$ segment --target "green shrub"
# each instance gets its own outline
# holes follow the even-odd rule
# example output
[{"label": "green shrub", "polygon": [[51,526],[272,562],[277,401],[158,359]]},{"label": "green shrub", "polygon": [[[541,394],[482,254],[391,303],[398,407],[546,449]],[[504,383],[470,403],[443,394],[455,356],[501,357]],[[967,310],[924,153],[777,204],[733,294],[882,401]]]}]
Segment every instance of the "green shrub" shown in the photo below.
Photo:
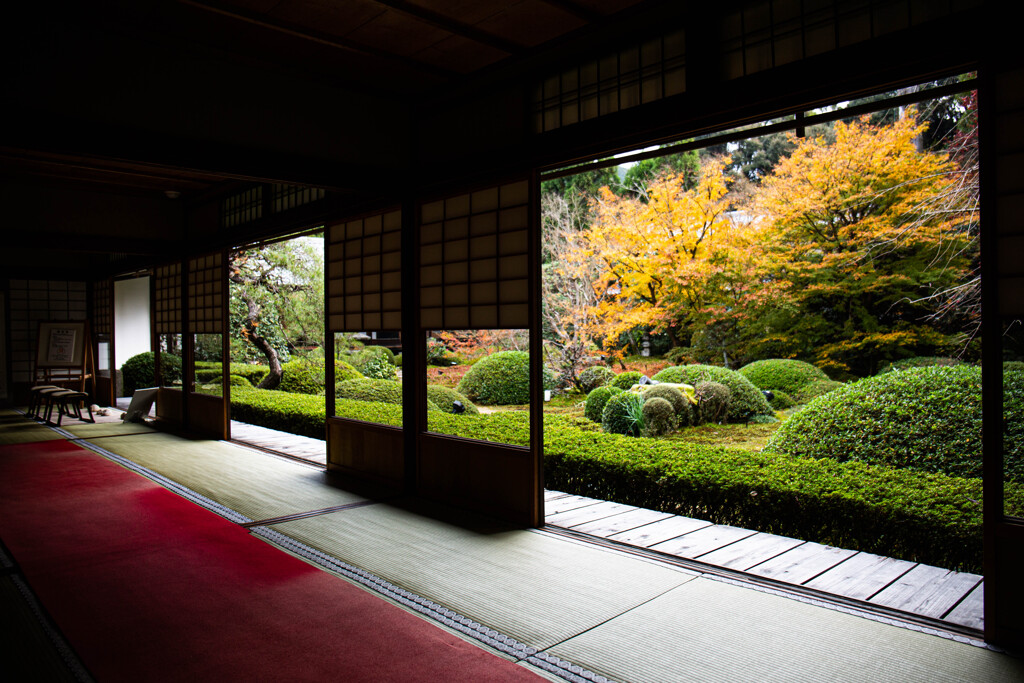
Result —
[{"label": "green shrub", "polygon": [[684,417],[688,417],[691,404],[688,398],[677,388],[671,385],[660,384],[656,385],[648,386],[642,388],[641,394],[645,402],[654,398],[660,398],[669,402],[672,407],[678,422]]},{"label": "green shrub", "polygon": [[787,393],[781,390],[772,390],[773,397],[768,401],[771,407],[776,410],[785,410],[796,405],[796,401]]},{"label": "green shrub", "polygon": [[[155,363],[155,352],[144,352],[126,360],[122,367],[123,392],[125,396],[130,396],[138,389],[156,386]],[[162,353],[161,358],[163,373],[163,383],[168,384],[175,384],[180,383],[182,378],[181,358],[173,354]]]},{"label": "green shrub", "polygon": [[[335,393],[336,399],[381,403],[386,403],[401,406],[403,399],[403,392],[401,383],[387,380],[368,378],[342,381],[336,384]],[[440,409],[434,402],[428,399],[427,404],[428,411]]]},{"label": "green shrub", "polygon": [[630,436],[639,436],[644,430],[643,398],[638,394],[626,391],[610,396],[603,409],[601,424],[605,432]]},{"label": "green shrub", "polygon": [[282,364],[283,375],[277,390],[292,393],[313,394],[323,394],[325,386],[325,367],[323,363],[307,359],[299,359]]},{"label": "green shrub", "polygon": [[[245,387],[247,388],[252,386],[247,378],[236,375],[229,375],[229,386],[233,387]],[[222,375],[218,375],[203,383],[206,384],[221,385],[222,381]],[[198,376],[197,378],[197,383],[199,383]]]},{"label": "green shrub", "polygon": [[642,373],[635,371],[628,371],[619,374],[608,384],[626,391],[627,391],[634,385],[638,383]]},{"label": "green shrub", "polygon": [[883,374],[898,370],[903,370],[913,368],[938,366],[947,367],[962,365],[967,364],[963,361],[958,359],[948,357],[926,356],[917,356],[894,361],[885,366],[878,374]]},{"label": "green shrub", "polygon": [[229,368],[230,374],[245,377],[250,383],[254,387],[259,384],[269,371],[269,367],[264,365],[241,363],[230,363]]},{"label": "green shrub", "polygon": [[[362,374],[368,378],[394,381],[397,377],[396,366],[392,364],[385,358],[377,354],[362,364],[361,369]],[[377,349],[383,347],[373,347]]]},{"label": "green shrub", "polygon": [[608,384],[615,379],[615,374],[612,370],[605,366],[598,365],[587,368],[580,373],[579,378],[579,383],[583,392],[589,395],[594,389]]},{"label": "green shrub", "polygon": [[[981,571],[981,481],[872,465],[856,461],[842,463],[832,459],[805,459],[772,452],[755,452],[658,439],[631,439],[586,428],[592,422],[560,415],[544,417],[545,484],[552,489],[816,542],[964,571]],[[325,407],[322,397],[242,388],[232,392],[232,415],[235,419],[317,438],[324,438]],[[458,416],[431,410],[428,420],[432,431],[467,438],[528,446],[530,437],[529,415],[524,411]],[[338,399],[335,412],[338,416],[397,426],[403,424],[400,406]],[[1024,515],[1024,486],[1010,482],[1004,491],[1008,513]],[[1016,383],[1017,402],[1024,392]],[[1019,402],[1014,418],[1020,419]]]},{"label": "green shrub", "polygon": [[[978,572],[981,566],[982,538],[981,481],[872,465],[861,462],[794,458],[780,453],[756,452],[656,439],[627,440],[618,435],[582,432],[560,416],[545,416],[545,485],[552,489],[785,536],[964,571]],[[1006,486],[1007,508],[1024,513],[1024,487],[1011,483]]]},{"label": "green shrub", "polygon": [[1004,361],[1003,364],[1003,372],[1014,371],[1024,371],[1024,361]]},{"label": "green shrub", "polygon": [[657,437],[672,431],[677,423],[676,412],[671,403],[663,397],[645,397],[642,404],[643,426],[642,435],[646,437]]},{"label": "green shrub", "polygon": [[723,423],[727,421],[729,413],[732,393],[728,386],[720,382],[699,382],[694,389],[698,403],[697,405],[700,422],[705,423]]},{"label": "green shrub", "polygon": [[394,355],[394,363],[396,367],[401,368],[403,363],[403,357],[402,353],[401,353]]},{"label": "green shrub", "polygon": [[439,385],[431,384],[427,386],[427,398],[441,410],[447,413],[455,414],[454,401],[460,401],[464,407],[463,415],[475,414],[479,414],[479,409],[466,397],[455,390]]},{"label": "green shrub", "polygon": [[822,370],[811,364],[803,361],[788,359],[767,359],[753,362],[741,368],[737,372],[747,378],[756,387],[762,390],[783,391],[799,403],[804,403],[842,385],[842,383],[831,380]]},{"label": "green shrub", "polygon": [[[879,375],[861,380],[814,400],[783,424],[766,445],[766,449],[801,457],[853,460],[972,478],[981,476],[981,369],[976,366],[956,366],[915,368]],[[1024,482],[1024,374],[1011,372],[1004,375],[1004,454],[1007,477]]]},{"label": "green shrub", "polygon": [[594,422],[600,423],[603,410],[605,405],[612,395],[623,392],[617,387],[604,386],[593,389],[588,395],[585,403],[584,414],[586,418]]},{"label": "green shrub", "polygon": [[488,405],[518,405],[528,403],[530,398],[529,354],[521,351],[505,351],[484,357],[473,365],[456,387],[457,391],[474,401]]},{"label": "green shrub", "polygon": [[363,353],[372,356],[376,356],[382,358],[393,366],[397,366],[395,355],[392,350],[384,346],[374,345],[364,347]]},{"label": "green shrub", "polygon": [[729,407],[729,419],[734,422],[746,422],[759,415],[773,416],[773,412],[762,392],[745,377],[737,372],[721,367],[705,365],[671,366],[656,374],[653,379],[662,382],[696,385],[703,381],[711,381],[723,384],[731,390],[731,399]]},{"label": "green shrub", "polygon": [[364,376],[356,368],[347,362],[342,360],[335,360],[335,383],[353,379],[360,379]]}]

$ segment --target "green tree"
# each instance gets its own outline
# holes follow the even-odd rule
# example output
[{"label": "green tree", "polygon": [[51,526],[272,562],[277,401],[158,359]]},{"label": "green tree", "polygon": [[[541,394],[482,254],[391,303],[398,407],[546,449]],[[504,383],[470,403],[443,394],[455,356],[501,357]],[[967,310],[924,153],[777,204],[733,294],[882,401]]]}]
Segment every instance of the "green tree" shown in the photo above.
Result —
[{"label": "green tree", "polygon": [[324,337],[323,316],[323,257],[312,238],[298,238],[231,253],[229,272],[230,290],[230,331],[247,361],[262,355],[270,369],[258,388],[273,389],[279,385],[283,374],[281,363],[297,348],[321,344]]}]

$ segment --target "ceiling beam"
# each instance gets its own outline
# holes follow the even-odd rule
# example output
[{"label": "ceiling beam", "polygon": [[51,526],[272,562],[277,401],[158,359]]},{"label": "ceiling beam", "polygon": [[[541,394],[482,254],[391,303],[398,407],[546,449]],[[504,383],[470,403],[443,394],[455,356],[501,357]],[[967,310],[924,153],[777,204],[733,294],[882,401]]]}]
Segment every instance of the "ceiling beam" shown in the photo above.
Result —
[{"label": "ceiling beam", "polygon": [[525,46],[505,39],[452,18],[432,11],[423,7],[404,0],[373,0],[374,3],[413,17],[435,27],[467,39],[496,49],[511,55],[517,55],[525,50]]},{"label": "ceiling beam", "polygon": [[392,61],[423,73],[448,79],[458,75],[454,71],[358,43],[292,23],[273,20],[264,15],[235,8],[224,7],[208,1],[188,0],[176,0],[181,4],[243,22],[262,28],[366,57]]}]

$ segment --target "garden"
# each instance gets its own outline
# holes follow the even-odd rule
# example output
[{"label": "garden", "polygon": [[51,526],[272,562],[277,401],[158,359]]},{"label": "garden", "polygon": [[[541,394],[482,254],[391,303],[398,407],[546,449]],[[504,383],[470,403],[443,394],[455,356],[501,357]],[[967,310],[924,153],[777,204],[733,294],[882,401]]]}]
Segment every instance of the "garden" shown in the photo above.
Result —
[{"label": "garden", "polygon": [[[973,92],[818,125],[801,138],[780,132],[550,179],[542,185],[543,249],[544,477],[547,488],[964,571],[980,571],[982,537],[981,394],[976,102]],[[232,256],[231,418],[323,439],[326,393],[333,391],[337,416],[401,426],[402,356],[377,342],[375,332],[324,336],[322,251],[281,241]],[[526,446],[530,437],[530,358],[525,330],[436,330],[427,341],[427,429],[460,437]],[[1024,516],[1024,347],[1011,332],[1004,341],[1003,394],[1005,513]],[[213,356],[196,361],[195,384],[201,391],[220,391],[222,366]],[[135,357],[123,369],[125,384],[145,385],[154,360]],[[324,340],[334,341],[335,385],[327,388]]]}]

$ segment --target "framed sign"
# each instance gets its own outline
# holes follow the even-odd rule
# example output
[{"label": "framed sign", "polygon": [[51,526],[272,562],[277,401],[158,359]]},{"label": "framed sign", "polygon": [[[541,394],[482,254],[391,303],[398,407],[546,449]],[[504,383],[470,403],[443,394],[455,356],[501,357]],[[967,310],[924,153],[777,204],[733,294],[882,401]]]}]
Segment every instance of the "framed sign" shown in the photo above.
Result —
[{"label": "framed sign", "polygon": [[36,365],[37,368],[83,368],[85,363],[86,321],[41,321],[39,325]]}]

